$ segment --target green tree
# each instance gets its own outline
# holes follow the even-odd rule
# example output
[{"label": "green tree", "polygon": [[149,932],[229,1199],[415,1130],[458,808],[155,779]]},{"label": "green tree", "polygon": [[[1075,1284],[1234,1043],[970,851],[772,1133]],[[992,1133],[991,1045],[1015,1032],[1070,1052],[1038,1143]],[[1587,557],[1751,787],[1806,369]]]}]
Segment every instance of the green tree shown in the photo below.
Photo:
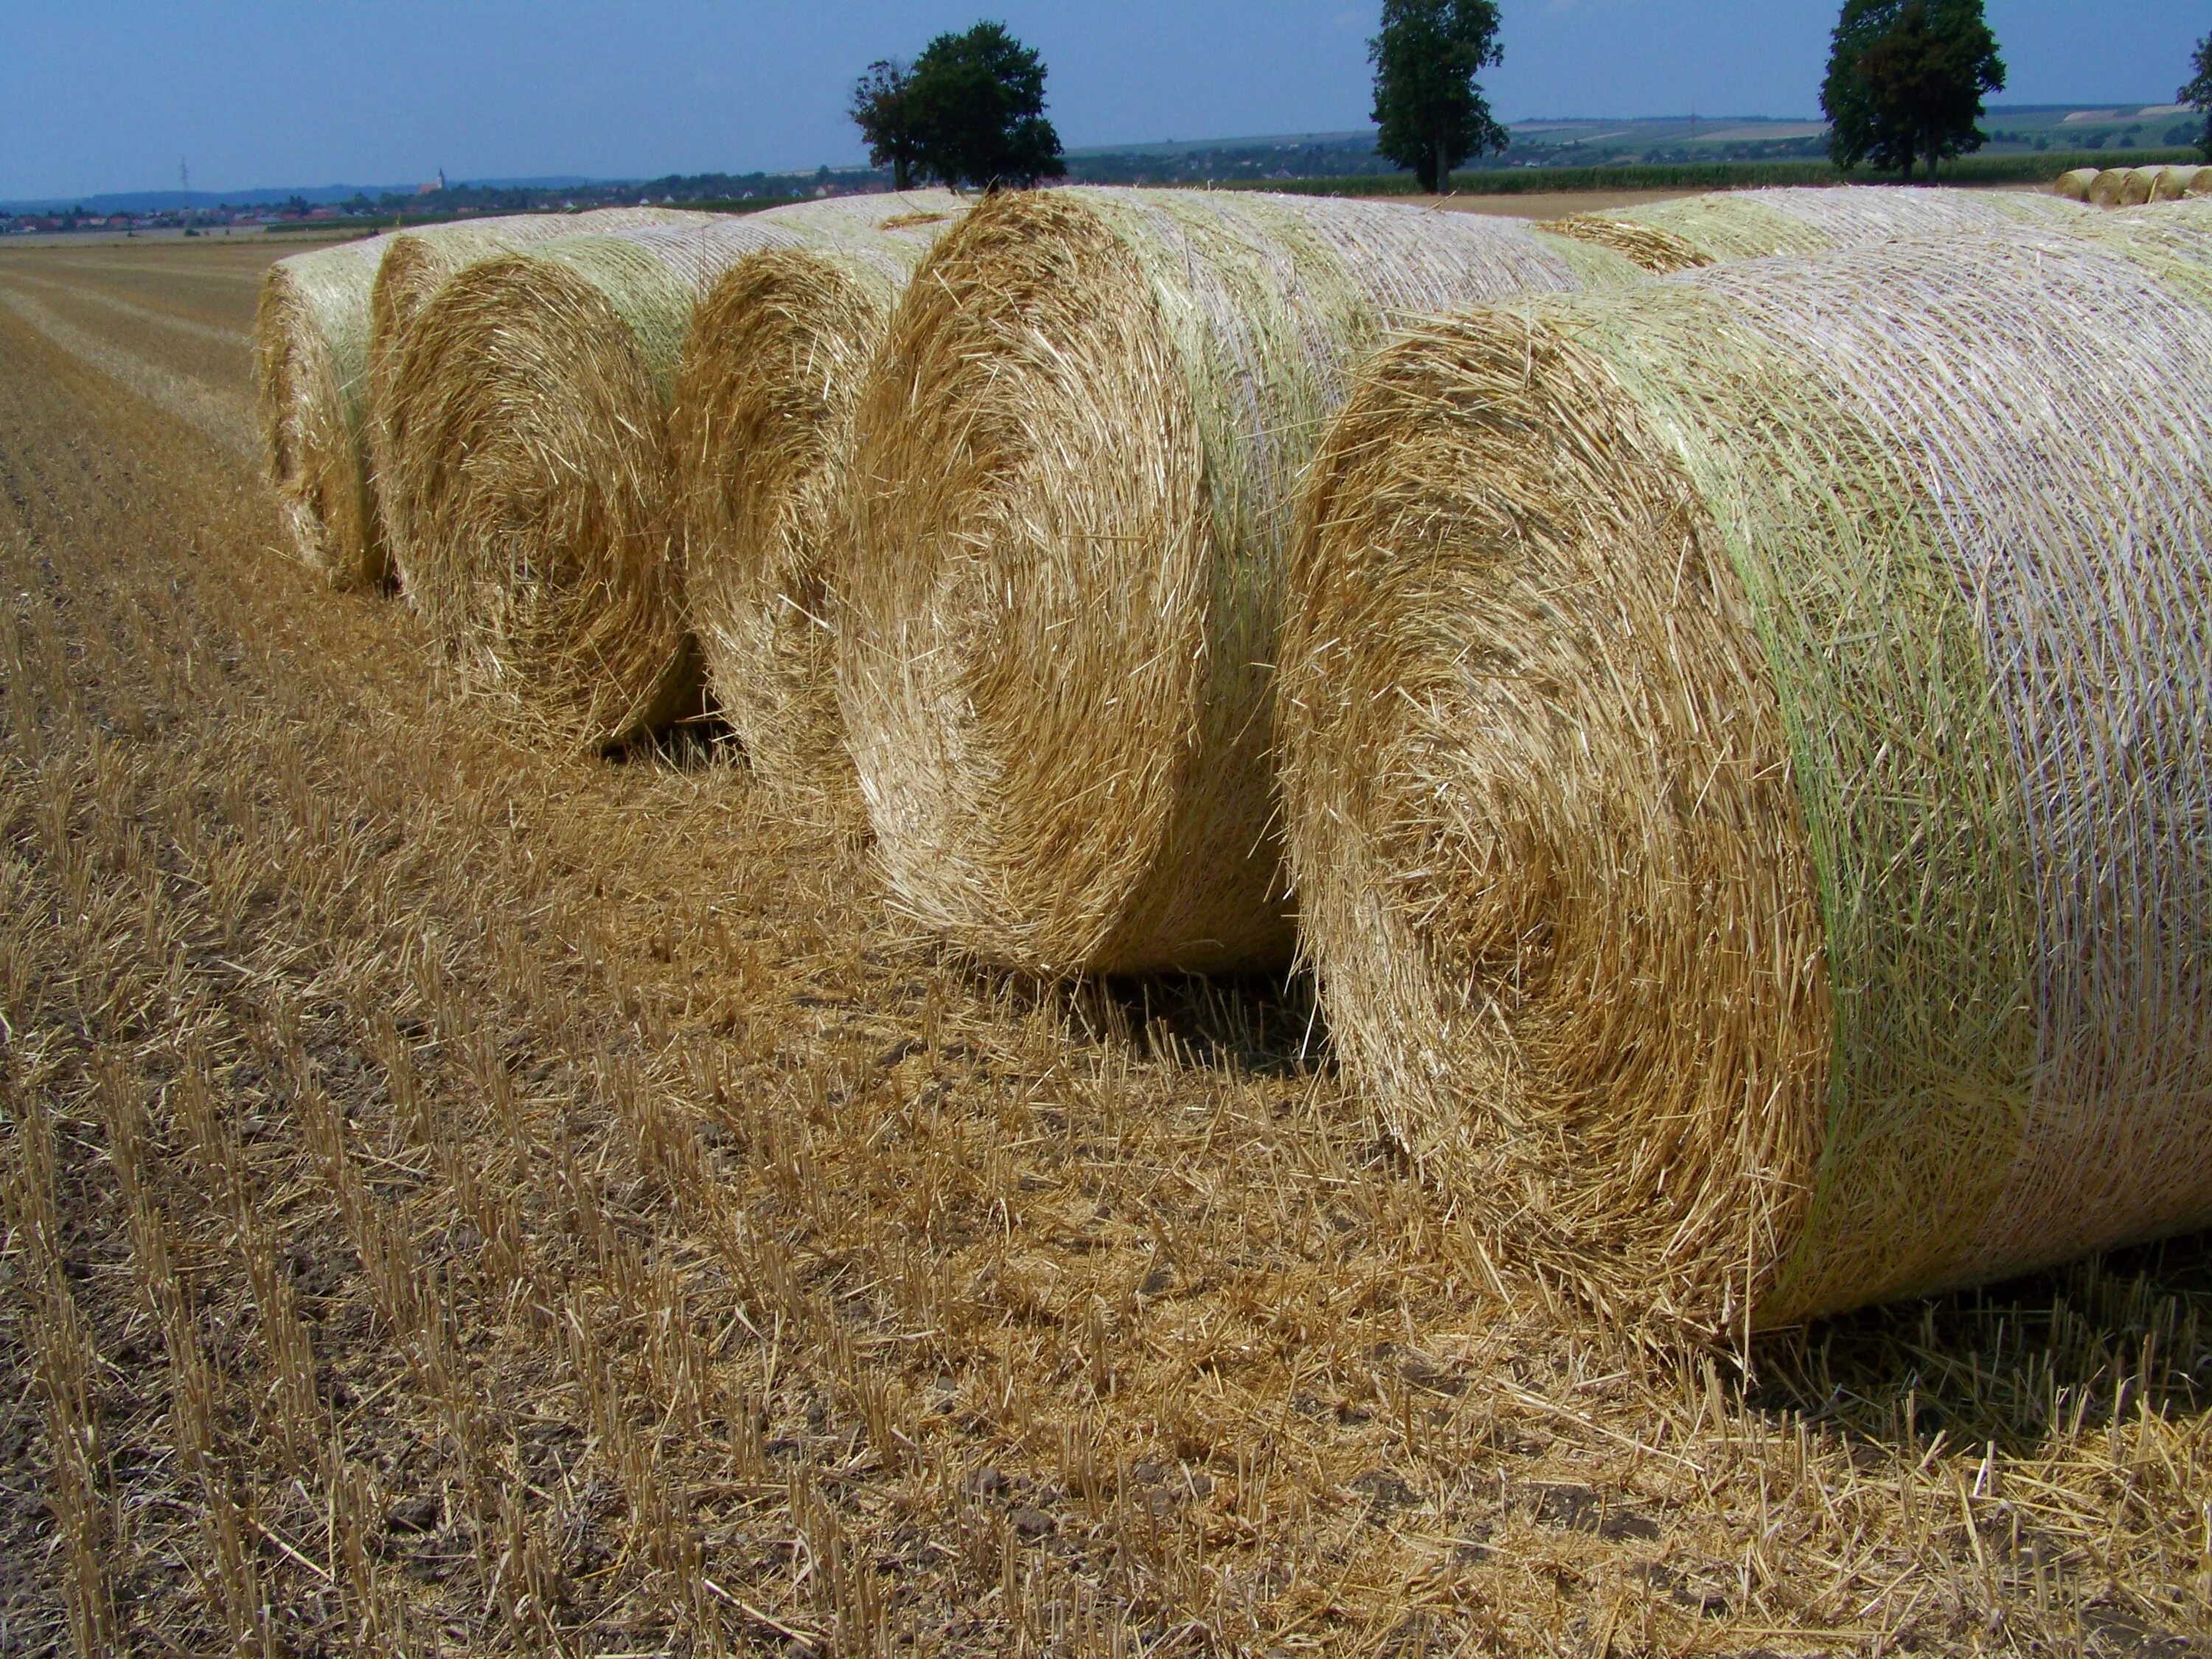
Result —
[{"label": "green tree", "polygon": [[1482,69],[1502,63],[1498,9],[1492,0],[1383,0],[1380,33],[1369,41],[1369,58],[1375,69],[1373,118],[1379,129],[1377,150],[1396,166],[1415,171],[1422,191],[1433,194],[1443,189],[1452,168],[1471,157],[1507,148],[1510,135],[1492,117],[1475,77]]},{"label": "green tree", "polygon": [[892,168],[894,189],[903,191],[909,188],[920,149],[911,94],[912,75],[908,66],[896,59],[880,59],[872,64],[854,86],[848,111],[867,144],[871,165]]},{"label": "green tree", "polygon": [[1036,52],[1024,46],[1000,23],[983,21],[963,33],[945,33],[933,39],[914,64],[904,93],[913,118],[917,167],[949,185],[991,188],[1033,185],[1040,178],[1063,176],[1066,171],[1057,133],[1043,115],[1046,70]]},{"label": "green tree", "polygon": [[1820,100],[1831,124],[1830,155],[1846,171],[1865,161],[1911,179],[1917,159],[1926,157],[1931,178],[1939,161],[1980,148],[1987,137],[1977,125],[1983,114],[1982,94],[2003,88],[2007,74],[1979,0],[1845,0],[1832,38],[1832,54]]},{"label": "green tree", "polygon": [[2191,64],[2195,76],[2177,90],[2177,100],[2186,102],[2204,119],[2203,130],[2195,140],[2208,162],[2212,162],[2212,33],[2197,41]]}]

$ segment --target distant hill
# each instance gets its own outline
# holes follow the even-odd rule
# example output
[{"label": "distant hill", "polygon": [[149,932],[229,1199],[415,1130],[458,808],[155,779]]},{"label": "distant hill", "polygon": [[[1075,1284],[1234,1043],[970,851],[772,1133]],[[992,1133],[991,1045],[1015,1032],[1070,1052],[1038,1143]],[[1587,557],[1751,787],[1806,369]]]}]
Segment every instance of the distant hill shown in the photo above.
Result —
[{"label": "distant hill", "polygon": [[[641,199],[755,203],[884,186],[888,175],[866,167],[670,176],[650,179],[599,179],[571,175],[465,180],[424,195],[418,184],[269,187],[221,191],[153,191],[0,203],[0,214],[60,212],[76,206],[102,214],[271,205],[300,198],[311,205],[365,202],[376,211],[494,211]],[[1826,129],[1818,117],[1692,115],[1533,118],[1511,123],[1509,149],[1470,163],[1460,171],[1818,160],[1826,155]],[[1066,152],[1070,178],[1079,182],[1149,184],[1256,182],[1375,175],[1393,170],[1374,149],[1375,133],[1370,130],[1152,141],[1077,148]],[[1987,155],[2177,147],[2193,143],[2203,124],[2179,104],[1989,106]]]},{"label": "distant hill", "polygon": [[[0,214],[64,212],[74,207],[100,214],[161,212],[224,206],[260,206],[279,204],[297,197],[315,206],[343,203],[363,197],[373,202],[386,197],[410,198],[421,189],[418,183],[375,185],[335,184],[315,186],[266,187],[217,191],[171,190],[100,193],[87,196],[0,200]],[[580,176],[559,175],[534,178],[471,181],[486,189],[558,190],[589,185],[596,182]]]}]

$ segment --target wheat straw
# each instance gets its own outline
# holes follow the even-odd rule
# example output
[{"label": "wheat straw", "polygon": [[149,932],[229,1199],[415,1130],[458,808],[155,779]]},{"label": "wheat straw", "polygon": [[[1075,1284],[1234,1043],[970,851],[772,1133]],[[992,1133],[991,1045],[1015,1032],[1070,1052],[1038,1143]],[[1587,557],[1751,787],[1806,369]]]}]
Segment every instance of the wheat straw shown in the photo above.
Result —
[{"label": "wheat straw", "polygon": [[271,265],[262,285],[253,329],[256,413],[267,477],[276,495],[291,552],[342,586],[374,585],[386,579],[388,563],[376,524],[362,443],[369,290],[388,237],[374,237],[289,256]]},{"label": "wheat straw", "polygon": [[[409,326],[443,283],[457,272],[483,259],[571,236],[656,226],[702,225],[714,216],[666,208],[630,207],[573,213],[521,215],[483,218],[399,232],[388,238],[374,276],[370,296],[364,429],[372,480],[390,470],[386,418]],[[380,527],[389,545],[394,527],[380,511]],[[396,548],[390,555],[394,564],[405,562]]]}]

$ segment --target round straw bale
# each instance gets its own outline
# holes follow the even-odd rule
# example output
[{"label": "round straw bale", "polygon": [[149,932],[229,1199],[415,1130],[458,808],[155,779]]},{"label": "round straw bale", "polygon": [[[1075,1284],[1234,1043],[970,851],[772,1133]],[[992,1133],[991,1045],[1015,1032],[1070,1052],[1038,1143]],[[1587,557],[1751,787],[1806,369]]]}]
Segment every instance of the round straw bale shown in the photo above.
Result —
[{"label": "round straw bale", "polygon": [[2081,167],[2069,170],[2057,177],[2052,186],[2053,192],[2061,198],[2085,203],[2088,201],[2090,188],[2099,171],[2096,167]]},{"label": "round straw bale", "polygon": [[2212,165],[2200,165],[2195,168],[2186,190],[2187,197],[2193,198],[2212,195]]},{"label": "round straw bale", "polygon": [[841,537],[849,439],[860,380],[886,334],[894,306],[928,242],[966,208],[948,194],[942,202],[917,201],[876,237],[833,247],[771,249],[745,257],[726,271],[696,311],[682,361],[669,422],[684,559],[685,615],[702,647],[708,689],[759,777],[782,793],[854,799],[835,699],[831,608],[826,597],[830,546]]},{"label": "round straw bale", "polygon": [[1912,236],[1938,236],[2000,229],[2021,223],[2067,226],[2087,216],[2075,201],[2063,196],[1875,185],[1825,187],[1784,187],[1717,192],[1625,210],[1572,215],[1549,227],[1561,234],[1613,248],[1657,275],[1725,261],[1818,252]]},{"label": "round straw bale", "polygon": [[1455,319],[1379,356],[1315,462],[1287,579],[1280,690],[1285,814],[1303,926],[1339,1051],[1413,1156],[1480,1225],[1624,1322],[1735,1331],[2002,1274],[2212,1219],[2212,631],[2205,629],[2212,518],[2212,314],[2109,249],[2050,232],[2018,232],[1719,267],[1620,294],[1553,297]]},{"label": "round straw bale", "polygon": [[373,585],[385,579],[387,562],[377,528],[362,442],[368,301],[387,236],[338,244],[288,257],[271,264],[261,285],[253,331],[256,410],[266,474],[278,500],[290,550],[300,561],[325,572],[339,586]]},{"label": "round straw bale", "polygon": [[2124,168],[2117,204],[2124,206],[2139,205],[2150,200],[2161,168],[2154,165]]},{"label": "round straw bale", "polygon": [[2105,168],[2099,171],[2090,187],[2089,202],[2095,206],[2107,208],[2121,205],[2132,168]]},{"label": "round straw bale", "polygon": [[[456,272],[484,258],[571,236],[655,226],[704,224],[714,216],[685,210],[651,207],[628,207],[579,212],[503,216],[420,227],[390,235],[376,270],[370,296],[365,431],[372,478],[380,477],[388,468],[386,417],[408,326],[443,283]],[[389,544],[393,527],[386,520],[380,524]]]},{"label": "round straw bale", "polygon": [[848,560],[836,573],[838,697],[861,790],[896,903],[972,955],[1038,971],[1232,970],[1281,964],[1291,946],[1270,802],[1271,678],[1279,556],[1295,482],[1356,363],[1396,314],[1578,284],[1584,272],[1638,280],[1620,257],[1505,221],[1398,205],[1225,192],[1057,190],[988,198],[934,246],[909,286],[859,401]]},{"label": "round straw bale", "polygon": [[2154,201],[2179,200],[2187,196],[2198,168],[2193,166],[2169,165],[2159,168],[2154,179],[2148,199]]},{"label": "round straw bale", "polygon": [[693,307],[735,259],[765,247],[831,240],[894,210],[890,198],[879,196],[822,202],[694,226],[646,227],[542,244],[477,262],[449,278],[410,326],[387,415],[387,501],[403,586],[463,679],[563,745],[619,747],[678,717],[698,699],[698,656],[681,619],[665,442],[667,403]]}]

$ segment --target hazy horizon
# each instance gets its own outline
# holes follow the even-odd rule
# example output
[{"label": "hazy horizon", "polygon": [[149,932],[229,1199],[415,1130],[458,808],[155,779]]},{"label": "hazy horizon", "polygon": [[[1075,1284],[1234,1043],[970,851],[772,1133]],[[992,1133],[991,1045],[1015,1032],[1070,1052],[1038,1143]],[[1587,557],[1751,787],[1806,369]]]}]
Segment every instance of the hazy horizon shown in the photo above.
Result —
[{"label": "hazy horizon", "polygon": [[[856,0],[828,20],[799,7],[671,0],[647,13],[607,0],[490,0],[463,9],[425,0],[302,8],[270,0],[211,0],[188,11],[145,0],[15,0],[0,27],[0,53],[15,73],[0,113],[0,200],[21,201],[176,190],[181,161],[203,193],[415,180],[577,176],[606,180],[861,165],[865,156],[843,109],[851,80],[875,57],[913,55],[936,32],[997,16],[1046,58],[1051,117],[1071,149],[1183,140],[1354,131],[1368,125],[1367,41],[1380,5],[1332,0],[1127,0],[1110,10],[1054,0],[996,5],[921,0]],[[1626,112],[1814,119],[1834,6],[1719,0],[1692,9],[1638,0],[1504,0],[1504,64],[1483,77],[1492,106],[1504,120],[1653,118]],[[2011,72],[2001,104],[2129,105],[2170,101],[2201,27],[2212,24],[2149,0],[1990,0],[1987,9]]]}]

